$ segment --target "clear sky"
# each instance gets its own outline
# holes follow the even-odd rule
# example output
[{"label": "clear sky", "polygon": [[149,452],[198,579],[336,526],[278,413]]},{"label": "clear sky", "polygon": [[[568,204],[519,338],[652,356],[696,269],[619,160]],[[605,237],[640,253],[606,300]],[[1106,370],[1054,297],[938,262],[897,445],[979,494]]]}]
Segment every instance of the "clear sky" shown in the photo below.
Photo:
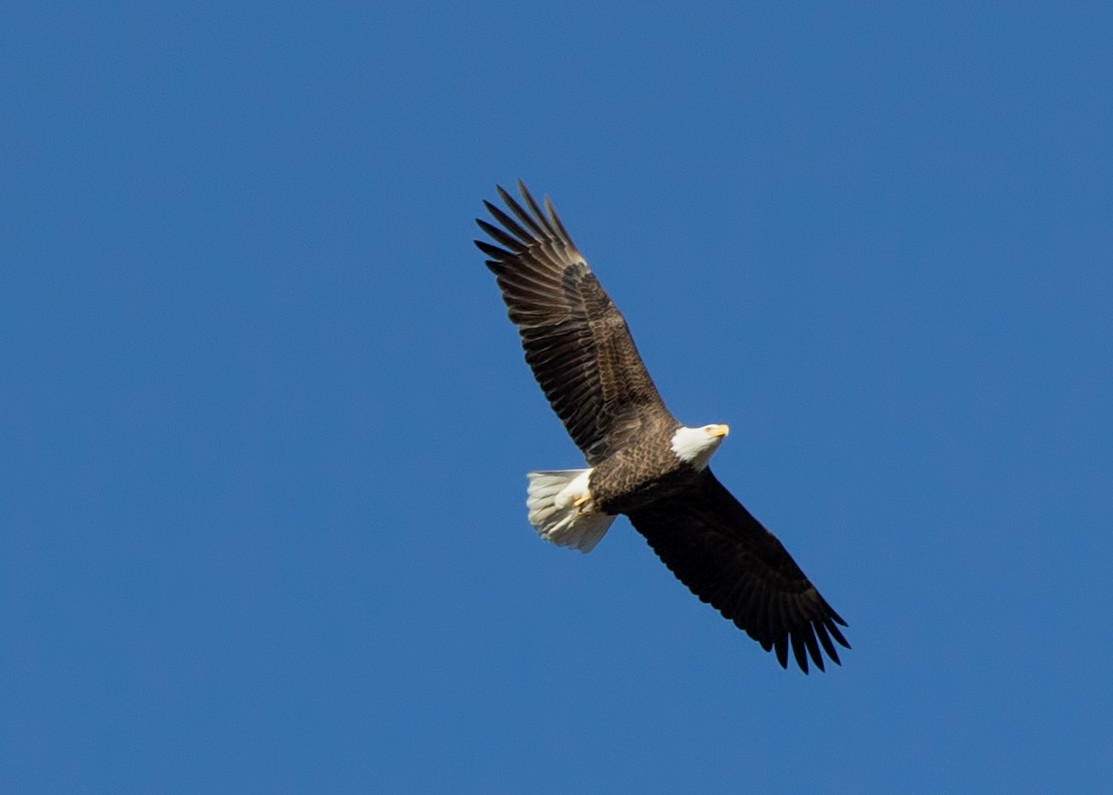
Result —
[{"label": "clear sky", "polygon": [[[0,783],[3,791],[407,791],[1098,792],[1113,776],[1110,589],[1113,500],[1113,11],[1107,3],[712,3],[691,5],[638,3],[15,3],[0,12]],[[571,233],[620,307],[671,410],[686,423],[729,422],[733,432],[714,460],[715,472],[785,544],[850,626],[842,667],[806,677],[777,663],[677,582],[623,519],[589,557],[540,542],[525,520],[525,472],[582,465],[528,371],[492,279],[471,243],[482,200],[519,177],[554,200]]]}]

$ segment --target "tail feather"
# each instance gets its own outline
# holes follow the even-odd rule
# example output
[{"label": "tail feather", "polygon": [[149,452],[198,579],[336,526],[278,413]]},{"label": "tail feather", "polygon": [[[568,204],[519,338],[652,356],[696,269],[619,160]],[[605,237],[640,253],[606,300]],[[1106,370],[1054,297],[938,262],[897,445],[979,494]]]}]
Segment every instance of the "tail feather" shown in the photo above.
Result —
[{"label": "tail feather", "polygon": [[576,548],[585,553],[591,551],[607,531],[615,517],[598,511],[591,498],[588,486],[591,469],[530,472],[527,501],[530,522],[542,538],[560,546]]}]

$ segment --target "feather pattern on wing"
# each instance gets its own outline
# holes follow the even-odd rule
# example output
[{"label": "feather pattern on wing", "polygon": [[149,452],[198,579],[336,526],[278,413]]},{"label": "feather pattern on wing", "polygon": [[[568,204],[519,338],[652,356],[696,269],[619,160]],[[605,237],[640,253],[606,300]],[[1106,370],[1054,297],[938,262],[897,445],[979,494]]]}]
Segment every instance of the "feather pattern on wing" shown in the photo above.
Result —
[{"label": "feather pattern on wing", "polygon": [[474,242],[488,258],[486,265],[494,272],[512,321],[518,327],[527,360],[551,405],[590,464],[594,465],[641,427],[642,422],[665,415],[672,421],[639,355],[622,314],[598,282],[546,197],[543,211],[522,183],[518,183],[524,207],[499,186],[498,191],[510,214],[487,201],[485,206],[499,226],[477,218],[478,225],[496,245],[480,239]]},{"label": "feather pattern on wing", "polygon": [[820,647],[835,664],[841,663],[834,643],[851,648],[838,627],[847,625],[822,597],[777,538],[767,531],[707,468],[693,483],[689,490],[627,514],[634,526],[647,540],[661,560],[698,598],[708,603],[761,644],[766,651],[774,650],[781,666],[786,668],[790,646],[799,669],[807,673],[809,656],[817,668],[824,671],[824,659]]}]

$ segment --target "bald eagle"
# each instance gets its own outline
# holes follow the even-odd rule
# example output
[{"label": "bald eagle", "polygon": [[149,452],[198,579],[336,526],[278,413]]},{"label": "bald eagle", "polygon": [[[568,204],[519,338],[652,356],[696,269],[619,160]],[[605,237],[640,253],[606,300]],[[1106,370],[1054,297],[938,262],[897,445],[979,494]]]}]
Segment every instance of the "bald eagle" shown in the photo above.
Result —
[{"label": "bald eagle", "polygon": [[789,646],[800,669],[807,674],[809,657],[817,668],[824,670],[823,650],[836,665],[840,663],[835,644],[850,648],[839,627],[847,624],[822,597],[783,546],[716,478],[707,463],[729,433],[726,424],[685,427],[670,414],[643,364],[622,314],[601,286],[546,197],[543,210],[519,180],[522,205],[500,186],[496,188],[508,212],[485,200],[484,204],[498,226],[478,218],[477,223],[493,242],[475,240],[493,272],[512,321],[518,328],[526,359],[549,402],[586,458],[587,468],[528,473],[527,518],[543,539],[587,553],[599,542],[618,514],[625,514],[663,562],[698,598],[714,607],[787,667]]}]

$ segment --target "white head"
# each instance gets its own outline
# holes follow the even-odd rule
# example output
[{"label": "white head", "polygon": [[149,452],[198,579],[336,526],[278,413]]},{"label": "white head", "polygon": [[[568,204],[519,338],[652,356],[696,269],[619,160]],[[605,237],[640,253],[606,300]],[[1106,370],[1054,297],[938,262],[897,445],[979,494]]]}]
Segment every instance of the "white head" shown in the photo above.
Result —
[{"label": "white head", "polygon": [[704,470],[712,456],[729,432],[728,426],[721,424],[711,424],[697,428],[681,427],[674,433],[671,443],[671,448],[680,460],[692,466],[698,470]]}]

